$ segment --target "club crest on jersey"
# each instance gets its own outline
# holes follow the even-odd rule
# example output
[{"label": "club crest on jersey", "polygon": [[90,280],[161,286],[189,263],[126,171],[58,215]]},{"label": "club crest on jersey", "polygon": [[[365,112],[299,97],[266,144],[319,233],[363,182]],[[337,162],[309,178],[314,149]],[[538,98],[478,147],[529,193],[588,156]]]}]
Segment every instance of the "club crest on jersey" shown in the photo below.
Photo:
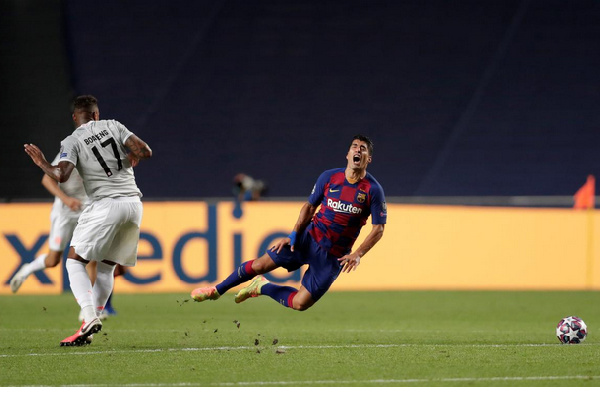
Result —
[{"label": "club crest on jersey", "polygon": [[366,199],[366,194],[363,192],[358,192],[357,197],[357,201],[362,204],[365,203]]}]

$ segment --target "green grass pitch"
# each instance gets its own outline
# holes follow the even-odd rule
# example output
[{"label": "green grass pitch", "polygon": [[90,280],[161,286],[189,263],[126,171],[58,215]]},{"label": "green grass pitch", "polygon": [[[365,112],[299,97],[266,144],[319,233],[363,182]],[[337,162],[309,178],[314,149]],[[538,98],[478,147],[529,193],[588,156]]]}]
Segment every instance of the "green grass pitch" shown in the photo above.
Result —
[{"label": "green grass pitch", "polygon": [[[54,296],[13,295],[0,297],[0,386],[130,386],[147,387],[182,386],[250,387],[363,386],[450,386],[600,386],[600,292],[399,291],[395,292],[329,292],[311,309],[300,313],[283,307],[264,296],[235,305],[231,293],[216,301],[193,303],[187,294],[115,294],[114,304],[119,314],[106,320],[102,331],[95,335],[93,344],[85,347],[60,347],[58,342],[78,329],[78,307],[70,293]],[[579,345],[561,345],[555,335],[555,327],[560,318],[574,314],[584,319],[589,329],[588,339]]]}]

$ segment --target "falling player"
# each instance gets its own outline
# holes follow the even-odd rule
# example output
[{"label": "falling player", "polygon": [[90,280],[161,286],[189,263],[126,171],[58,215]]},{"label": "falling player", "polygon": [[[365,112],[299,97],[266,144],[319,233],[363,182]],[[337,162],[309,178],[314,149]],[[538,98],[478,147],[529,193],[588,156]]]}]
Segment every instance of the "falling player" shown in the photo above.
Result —
[{"label": "falling player", "polygon": [[[357,135],[353,138],[346,156],[347,164],[345,168],[327,170],[320,175],[307,202],[303,206],[293,230],[288,237],[282,239],[263,255],[256,259],[245,262],[225,280],[215,286],[198,288],[192,291],[191,296],[195,301],[216,300],[228,290],[244,282],[253,279],[249,285],[239,291],[234,302],[239,303],[249,298],[264,295],[268,296],[284,306],[302,311],[312,306],[324,295],[341,272],[350,272],[356,270],[362,257],[382,238],[387,217],[387,212],[383,189],[373,176],[365,170],[372,159],[373,144],[367,136]],[[293,272],[305,264],[309,264],[299,289],[273,284],[261,275],[281,267]],[[360,246],[352,253],[352,247],[359,235],[361,227],[365,225],[370,214],[372,218],[372,229]]]}]

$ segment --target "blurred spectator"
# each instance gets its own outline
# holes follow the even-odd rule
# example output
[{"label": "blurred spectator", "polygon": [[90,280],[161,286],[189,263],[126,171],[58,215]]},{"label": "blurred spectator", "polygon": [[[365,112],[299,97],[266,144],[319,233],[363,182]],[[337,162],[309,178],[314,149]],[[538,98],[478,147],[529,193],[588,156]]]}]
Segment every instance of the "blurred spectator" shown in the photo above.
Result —
[{"label": "blurred spectator", "polygon": [[245,201],[255,201],[259,199],[266,194],[267,190],[267,185],[263,180],[259,180],[255,179],[248,175],[243,173],[239,173],[234,176],[233,181],[234,185],[233,192],[234,194],[240,202]]},{"label": "blurred spectator", "polygon": [[233,181],[234,186],[232,191],[235,197],[235,205],[233,211],[233,216],[239,220],[243,214],[242,205],[241,207],[243,201],[254,201],[258,200],[266,194],[267,190],[267,186],[264,181],[255,179],[250,176],[243,173],[239,173],[234,176]]}]

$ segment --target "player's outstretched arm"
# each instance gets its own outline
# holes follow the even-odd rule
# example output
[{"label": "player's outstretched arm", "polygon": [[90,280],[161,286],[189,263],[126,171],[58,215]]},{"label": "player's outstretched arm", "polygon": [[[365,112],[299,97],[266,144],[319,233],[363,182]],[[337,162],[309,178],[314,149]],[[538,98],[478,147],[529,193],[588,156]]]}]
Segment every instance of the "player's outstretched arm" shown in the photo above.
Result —
[{"label": "player's outstretched arm", "polygon": [[62,183],[68,180],[74,167],[73,163],[66,161],[61,161],[57,166],[53,166],[46,160],[44,155],[36,145],[30,144],[24,144],[25,151],[30,157],[34,163],[44,171],[44,173],[57,182]]},{"label": "player's outstretched arm", "polygon": [[360,259],[382,238],[385,226],[384,224],[380,224],[376,225],[373,225],[371,232],[367,236],[361,245],[352,253],[344,256],[338,259],[343,267],[341,272],[350,272],[356,270],[356,269],[360,263]]}]

